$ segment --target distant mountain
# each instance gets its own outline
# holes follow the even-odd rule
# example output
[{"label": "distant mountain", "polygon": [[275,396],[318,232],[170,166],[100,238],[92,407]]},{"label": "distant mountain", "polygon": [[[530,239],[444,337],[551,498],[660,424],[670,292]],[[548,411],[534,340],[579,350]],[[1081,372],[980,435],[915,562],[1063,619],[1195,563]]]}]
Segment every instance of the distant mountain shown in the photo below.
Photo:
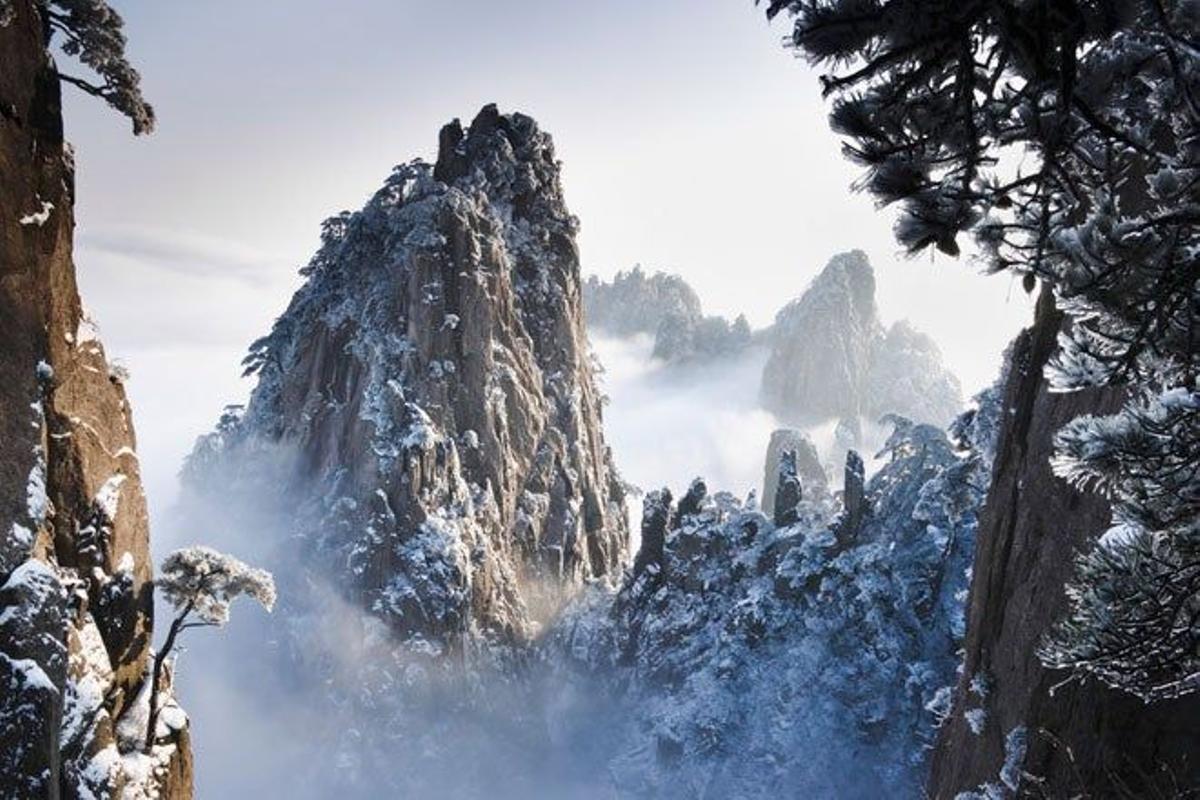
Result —
[{"label": "distant mountain", "polygon": [[681,276],[657,272],[648,276],[639,264],[631,270],[618,272],[612,281],[602,281],[596,276],[589,276],[582,287],[586,322],[590,328],[615,336],[629,336],[640,333],[655,335],[664,320],[674,318],[695,322],[703,317],[701,302],[697,294]]},{"label": "distant mountain", "polygon": [[788,424],[806,425],[841,419],[853,430],[862,416],[873,422],[892,412],[919,422],[946,425],[963,409],[960,382],[944,365],[937,343],[902,319],[886,329],[878,318],[874,272],[865,254],[856,250],[834,256],[801,296],[782,307],[772,326],[754,333],[742,314],[733,323],[720,316],[704,316],[697,293],[679,276],[658,272],[647,276],[639,266],[606,282],[590,276],[583,288],[588,329],[607,336],[654,335],[653,355],[669,364],[720,369],[719,359],[737,355],[758,344],[770,350],[759,385],[762,405]]},{"label": "distant mountain", "polygon": [[653,356],[670,363],[681,364],[696,363],[739,353],[751,344],[754,335],[744,315],[740,315],[732,322],[720,316],[704,316],[698,295],[682,277],[659,272],[647,276],[639,265],[629,272],[618,272],[610,283],[591,275],[584,284],[585,319],[590,330],[612,336],[626,337],[638,334],[654,335]]},{"label": "distant mountain", "polygon": [[801,297],[778,311],[771,337],[771,355],[763,371],[762,400],[766,407],[788,422],[818,422],[826,419],[865,417],[877,419],[888,413],[945,426],[963,409],[960,383],[943,365],[940,352],[931,338],[915,330],[907,321],[899,321],[886,330],[878,318],[873,270],[864,252],[856,250],[834,256]]}]

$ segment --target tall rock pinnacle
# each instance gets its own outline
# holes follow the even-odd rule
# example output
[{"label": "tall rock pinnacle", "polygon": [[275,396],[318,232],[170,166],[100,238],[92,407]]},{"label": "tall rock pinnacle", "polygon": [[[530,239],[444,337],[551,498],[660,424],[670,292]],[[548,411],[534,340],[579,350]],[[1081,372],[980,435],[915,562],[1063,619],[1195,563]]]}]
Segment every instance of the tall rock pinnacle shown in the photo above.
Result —
[{"label": "tall rock pinnacle", "polygon": [[264,444],[285,448],[291,460],[279,490],[296,503],[292,524],[304,547],[303,560],[400,635],[447,641],[472,629],[519,641],[576,583],[619,571],[629,545],[624,495],[601,430],[600,397],[592,375],[581,312],[577,223],[565,205],[552,139],[529,117],[486,106],[465,131],[457,120],[442,128],[436,165],[414,162],[398,167],[362,210],[326,221],[322,247],[304,271],[307,280],[269,334],[254,345],[246,362],[259,381],[245,414],[199,444],[188,469],[192,486],[223,484]]}]

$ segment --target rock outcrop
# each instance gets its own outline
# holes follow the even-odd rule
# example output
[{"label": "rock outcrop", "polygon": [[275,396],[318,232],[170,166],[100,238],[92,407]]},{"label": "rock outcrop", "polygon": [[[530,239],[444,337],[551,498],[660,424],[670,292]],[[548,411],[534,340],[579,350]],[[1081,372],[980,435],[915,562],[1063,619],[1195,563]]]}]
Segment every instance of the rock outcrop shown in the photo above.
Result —
[{"label": "rock outcrop", "polygon": [[1039,300],[1034,326],[1019,337],[1010,356],[1012,364],[1003,393],[993,479],[981,517],[968,610],[965,660],[953,711],[939,735],[928,789],[930,797],[1185,797],[1200,784],[1200,696],[1150,704],[1092,682],[1067,681],[1067,675],[1042,668],[1036,653],[1041,640],[1068,609],[1063,586],[1074,574],[1075,554],[1109,526],[1109,508],[1099,496],[1077,492],[1052,473],[1053,436],[1060,427],[1080,414],[1108,414],[1120,406],[1120,393],[1115,390],[1051,393],[1043,374],[1064,320],[1046,291]]},{"label": "rock outcrop", "polygon": [[267,489],[288,511],[287,533],[297,536],[305,569],[320,576],[402,638],[453,646],[466,634],[509,643],[527,640],[560,600],[589,578],[618,575],[627,555],[628,534],[623,490],[601,430],[600,398],[592,375],[583,323],[575,221],[564,202],[552,140],[531,118],[487,106],[465,131],[456,120],[443,128],[436,165],[414,162],[398,167],[363,210],[334,217],[325,224],[322,248],[303,271],[307,279],[269,335],[254,345],[247,363],[259,380],[244,414],[228,416],[218,432],[198,443],[185,477],[192,489],[213,497],[238,491],[239,476],[256,471],[261,453],[284,454],[278,482]]},{"label": "rock outcrop", "polygon": [[772,351],[762,373],[761,398],[764,406],[785,421],[795,423],[815,423],[830,419],[876,418],[891,412],[921,422],[946,425],[962,410],[961,389],[956,378],[944,368],[935,343],[902,320],[885,330],[877,315],[874,272],[864,252],[852,251],[835,256],[801,296],[779,311],[769,337]]},{"label": "rock outcrop", "polygon": [[153,608],[147,512],[140,481],[131,416],[120,371],[112,368],[79,300],[72,257],[74,185],[72,154],[63,139],[59,78],[45,45],[39,5],[29,0],[15,0],[0,28],[0,342],[0,609],[0,794],[6,797],[61,797],[190,798],[191,764],[186,718],[163,691],[172,708],[149,755],[141,752]]}]

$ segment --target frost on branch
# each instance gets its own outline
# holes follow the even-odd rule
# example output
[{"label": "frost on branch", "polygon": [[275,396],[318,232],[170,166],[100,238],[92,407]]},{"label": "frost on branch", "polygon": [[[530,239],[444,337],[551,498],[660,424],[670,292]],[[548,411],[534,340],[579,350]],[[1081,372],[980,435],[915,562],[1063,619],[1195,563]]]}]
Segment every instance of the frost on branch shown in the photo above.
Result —
[{"label": "frost on branch", "polygon": [[179,613],[193,613],[203,622],[220,626],[229,620],[229,603],[238,596],[245,595],[255,599],[268,611],[273,609],[276,597],[274,581],[270,573],[264,570],[250,567],[237,559],[207,547],[197,546],[174,551],[163,561],[156,585]]},{"label": "frost on branch", "polygon": [[61,78],[88,93],[104,99],[110,106],[131,119],[134,135],[152,133],[155,123],[154,109],[142,97],[139,73],[131,65],[124,54],[127,42],[123,31],[124,23],[120,15],[103,0],[45,0],[38,6],[46,19],[51,35],[62,35],[62,51],[76,58],[100,78],[99,83],[60,73]]},{"label": "frost on branch", "polygon": [[1080,416],[1062,429],[1057,438],[1056,472],[1076,485],[1097,489],[1114,501],[1114,524],[1096,547],[1081,557],[1077,578],[1067,589],[1074,611],[1042,649],[1042,657],[1049,665],[1085,670],[1111,685],[1126,689],[1148,701],[1182,695],[1200,688],[1200,516],[1200,473],[1197,469],[1195,445],[1200,439],[1200,394],[1176,390],[1129,403],[1120,413],[1106,417]]}]

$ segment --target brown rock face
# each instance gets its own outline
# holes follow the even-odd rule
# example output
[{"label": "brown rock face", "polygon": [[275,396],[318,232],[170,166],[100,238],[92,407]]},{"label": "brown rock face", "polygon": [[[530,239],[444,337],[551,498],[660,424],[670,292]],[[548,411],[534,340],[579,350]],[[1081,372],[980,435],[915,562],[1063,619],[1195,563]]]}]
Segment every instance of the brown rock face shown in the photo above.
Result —
[{"label": "brown rock face", "polygon": [[[110,792],[126,782],[114,731],[142,684],[150,644],[152,601],[148,519],[140,481],[129,407],[119,377],[112,372],[78,298],[72,255],[74,182],[71,155],[63,140],[58,76],[43,44],[42,23],[32,1],[16,0],[10,22],[0,28],[0,341],[0,607],[0,795],[7,797],[76,797],[85,791]],[[166,798],[190,797],[190,781],[179,780]],[[174,751],[186,756],[185,743]]]},{"label": "brown rock face", "polygon": [[304,272],[309,278],[269,336],[254,345],[248,361],[260,380],[244,415],[198,445],[185,482],[212,498],[234,491],[259,452],[283,453],[285,476],[272,491],[300,510],[287,523],[303,544],[302,568],[319,573],[401,636],[449,643],[474,630],[499,639],[520,640],[580,581],[617,572],[629,546],[623,492],[601,432],[600,404],[583,330],[575,220],[565,206],[551,138],[524,114],[502,115],[490,105],[465,129],[456,121],[442,130],[436,167],[416,162],[399,168],[362,211],[328,221],[322,248]]},{"label": "brown rock face", "polygon": [[[1025,797],[1172,797],[1200,785],[1200,696],[1150,705],[1094,683],[1063,683],[1067,675],[1042,668],[1035,653],[1040,640],[1067,609],[1063,586],[1073,575],[1074,555],[1107,526],[1110,511],[1099,497],[1077,493],[1052,474],[1049,464],[1054,432],[1081,413],[1110,414],[1121,401],[1115,390],[1051,395],[1042,376],[1063,320],[1046,292],[1038,304],[1035,325],[1018,340],[1004,398],[1005,408],[990,491],[980,523],[968,612],[965,663],[954,710],[941,732],[932,763],[929,794],[947,799],[989,783]],[[1009,755],[1022,769],[1001,772],[1006,756],[1006,737],[1022,727],[1026,730],[1023,763],[1009,740]],[[969,721],[972,710],[980,710],[974,728]]]}]

